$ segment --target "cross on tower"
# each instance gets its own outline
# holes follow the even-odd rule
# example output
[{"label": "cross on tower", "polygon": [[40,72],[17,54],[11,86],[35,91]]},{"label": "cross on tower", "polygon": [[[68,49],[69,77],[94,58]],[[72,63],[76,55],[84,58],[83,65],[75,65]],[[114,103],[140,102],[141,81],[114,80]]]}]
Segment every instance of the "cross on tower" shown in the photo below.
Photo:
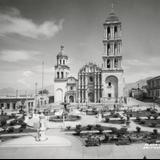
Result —
[{"label": "cross on tower", "polygon": [[61,46],[61,51],[65,50],[64,49],[64,46],[62,44]]},{"label": "cross on tower", "polygon": [[114,2],[112,2],[111,11],[111,13],[114,13]]}]

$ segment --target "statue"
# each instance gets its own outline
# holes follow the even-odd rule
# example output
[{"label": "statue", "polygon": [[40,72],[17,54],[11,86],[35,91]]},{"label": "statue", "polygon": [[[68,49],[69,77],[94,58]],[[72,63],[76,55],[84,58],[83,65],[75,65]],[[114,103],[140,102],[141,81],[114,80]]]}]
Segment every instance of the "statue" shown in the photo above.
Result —
[{"label": "statue", "polygon": [[46,141],[47,140],[46,133],[45,119],[45,116],[41,114],[39,117],[39,128],[37,130],[38,136],[37,134],[36,141]]}]

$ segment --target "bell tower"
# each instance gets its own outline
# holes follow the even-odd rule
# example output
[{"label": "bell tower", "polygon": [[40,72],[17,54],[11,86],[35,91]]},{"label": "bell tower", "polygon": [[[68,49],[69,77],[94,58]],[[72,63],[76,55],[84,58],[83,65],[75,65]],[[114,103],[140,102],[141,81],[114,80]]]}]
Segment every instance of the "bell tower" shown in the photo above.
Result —
[{"label": "bell tower", "polygon": [[61,46],[60,49],[60,51],[57,56],[57,63],[55,67],[55,72],[54,85],[55,103],[59,103],[64,102],[65,95],[66,89],[66,85],[68,77],[70,73],[70,67],[68,65],[68,57],[64,52],[64,46]]},{"label": "bell tower", "polygon": [[103,40],[104,52],[102,57],[103,61],[102,68],[102,76],[103,94],[102,92],[103,98],[104,98],[108,100],[113,100],[118,101],[119,98],[124,96],[123,95],[124,81],[123,75],[124,71],[122,68],[122,57],[121,53],[122,43],[121,35],[122,25],[119,19],[114,12],[113,7],[112,5],[112,10],[108,17],[105,21],[103,25],[104,29],[104,36]]}]

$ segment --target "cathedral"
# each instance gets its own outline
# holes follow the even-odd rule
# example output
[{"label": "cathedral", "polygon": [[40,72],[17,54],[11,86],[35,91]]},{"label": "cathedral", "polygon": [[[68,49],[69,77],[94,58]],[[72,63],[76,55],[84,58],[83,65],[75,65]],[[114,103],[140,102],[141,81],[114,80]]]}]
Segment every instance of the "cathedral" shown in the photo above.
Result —
[{"label": "cathedral", "polygon": [[104,51],[102,57],[102,67],[99,67],[95,64],[89,63],[81,68],[78,73],[78,79],[70,76],[70,68],[68,65],[68,56],[64,52],[64,46],[61,46],[60,51],[57,56],[57,63],[55,67],[54,91],[55,99],[55,103],[60,103],[65,101],[69,103],[107,103],[109,102],[118,103],[120,99],[124,97],[124,71],[122,67],[122,58],[121,51],[122,43],[121,34],[122,26],[120,21],[113,11],[108,16],[103,25],[104,31],[103,43]]}]

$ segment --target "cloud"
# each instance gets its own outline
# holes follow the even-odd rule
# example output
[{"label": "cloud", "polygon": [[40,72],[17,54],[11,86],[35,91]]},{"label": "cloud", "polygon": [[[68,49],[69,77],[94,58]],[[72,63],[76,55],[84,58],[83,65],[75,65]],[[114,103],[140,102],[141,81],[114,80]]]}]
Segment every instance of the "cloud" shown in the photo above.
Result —
[{"label": "cloud", "polygon": [[124,63],[127,67],[127,65],[138,66],[145,66],[149,64],[145,61],[143,61],[136,59],[130,59],[128,60],[124,60]]},{"label": "cloud", "polygon": [[26,77],[31,77],[33,74],[33,72],[31,71],[24,71],[23,76]]},{"label": "cloud", "polygon": [[34,57],[35,56],[41,54],[37,51],[33,51],[17,50],[2,50],[0,53],[0,60],[8,62],[12,62],[23,61],[28,60]]},{"label": "cloud", "polygon": [[33,20],[22,17],[19,10],[15,8],[11,8],[4,12],[5,11],[1,11],[0,14],[0,36],[5,36],[11,34],[15,34],[35,39],[45,39],[50,38],[54,36],[63,28],[63,20],[60,20],[58,24],[54,21],[46,21],[41,24],[37,24],[33,22]]}]

